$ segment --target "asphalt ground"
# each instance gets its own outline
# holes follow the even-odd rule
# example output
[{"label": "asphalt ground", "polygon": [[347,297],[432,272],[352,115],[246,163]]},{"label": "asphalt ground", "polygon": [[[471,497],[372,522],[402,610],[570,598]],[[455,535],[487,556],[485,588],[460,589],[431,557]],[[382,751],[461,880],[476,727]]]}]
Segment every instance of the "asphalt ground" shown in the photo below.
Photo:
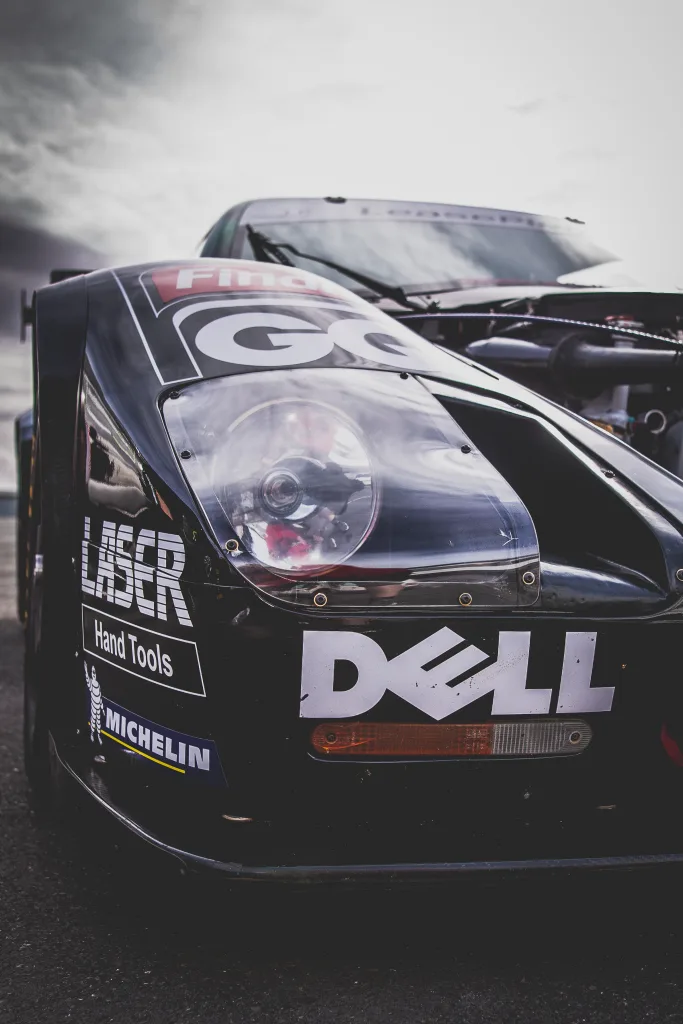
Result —
[{"label": "asphalt ground", "polygon": [[45,825],[31,813],[21,761],[21,630],[14,618],[13,519],[4,517],[0,526],[0,1024],[75,1022],[265,1024],[358,1022],[376,1024],[514,1024],[683,1022],[683,980],[682,873],[520,880],[408,891],[370,890],[297,892],[252,884],[232,890],[219,880],[196,884],[177,875],[176,870],[118,832],[103,814],[87,815],[77,830]]}]

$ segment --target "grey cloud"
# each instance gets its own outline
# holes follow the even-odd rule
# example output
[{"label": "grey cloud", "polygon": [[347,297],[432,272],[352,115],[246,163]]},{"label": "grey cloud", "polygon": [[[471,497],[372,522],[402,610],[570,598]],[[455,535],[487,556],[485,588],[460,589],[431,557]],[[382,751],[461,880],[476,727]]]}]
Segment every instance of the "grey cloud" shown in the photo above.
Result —
[{"label": "grey cloud", "polygon": [[136,90],[142,95],[150,79],[182,48],[191,33],[199,32],[210,5],[206,0],[115,0],[4,0],[0,6],[0,216],[15,222],[40,225],[61,187],[70,187],[62,178],[78,161],[81,152],[97,135],[117,99],[125,94],[129,100]]},{"label": "grey cloud", "polygon": [[144,81],[163,57],[163,49],[180,26],[178,17],[192,8],[188,0],[119,0],[115,3],[72,0],[4,0],[0,6],[0,331],[14,331],[18,328],[19,288],[30,290],[46,282],[49,269],[60,266],[98,267],[106,257],[79,242],[55,236],[42,226],[53,198],[49,185],[60,188],[60,168],[73,159],[82,139],[90,136],[119,82]]},{"label": "grey cloud", "polygon": [[0,9],[0,58],[20,68],[24,64],[41,63],[55,66],[85,68],[94,65],[104,66],[117,74],[143,79],[165,55],[169,46],[194,25],[201,16],[207,4],[189,0],[117,0],[113,3],[102,0],[4,0]]},{"label": "grey cloud", "polygon": [[546,102],[543,98],[539,98],[515,104],[508,104],[507,109],[516,114],[522,115],[523,116],[537,113],[545,106]]},{"label": "grey cloud", "polygon": [[[17,290],[20,284],[31,288],[45,282],[48,270],[55,266],[99,266],[108,259],[81,241],[57,236],[48,229],[63,201],[78,196],[79,169],[120,98],[142,96],[157,71],[183,46],[189,34],[200,30],[209,0],[4,0],[0,4],[0,329],[14,328],[17,324]],[[94,225],[89,238],[98,246],[96,209],[89,214]]]}]

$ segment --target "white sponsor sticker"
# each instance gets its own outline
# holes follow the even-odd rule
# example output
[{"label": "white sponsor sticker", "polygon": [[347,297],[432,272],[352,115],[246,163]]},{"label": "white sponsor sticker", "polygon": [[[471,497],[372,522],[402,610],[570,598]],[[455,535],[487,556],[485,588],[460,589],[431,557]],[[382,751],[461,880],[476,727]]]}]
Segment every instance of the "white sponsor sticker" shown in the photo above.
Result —
[{"label": "white sponsor sticker", "polygon": [[99,545],[91,533],[91,520],[87,515],[84,520],[81,576],[83,594],[128,609],[134,606],[145,616],[167,622],[172,608],[180,625],[191,627],[192,623],[181,589],[180,580],[185,564],[185,548],[180,535],[141,529],[135,532],[132,525],[103,521]]},{"label": "white sponsor sticker", "polygon": [[[489,661],[489,656],[474,645],[452,630],[445,627],[397,656],[388,660],[378,642],[365,634],[342,631],[304,631],[300,716],[306,718],[347,718],[361,715],[371,710],[389,690],[439,722],[484,695],[493,694],[492,715],[548,715],[553,693],[551,688],[527,688],[531,633],[522,631],[501,631],[498,635],[498,649],[495,661],[479,669],[478,665]],[[592,632],[567,632],[557,706],[557,714],[606,712],[612,709],[614,687],[591,687],[597,633]],[[334,690],[335,665],[337,661],[351,662],[357,670],[357,681],[348,690]],[[424,668],[451,650],[455,653],[431,668]]]},{"label": "white sponsor sticker", "polygon": [[[415,368],[417,358],[424,362],[426,354],[432,363],[443,361],[437,350],[424,352],[418,338],[388,318],[340,317],[324,328],[296,314],[296,307],[291,314],[272,312],[267,309],[230,312],[228,301],[207,301],[185,306],[173,315],[173,323],[183,341],[182,325],[195,314],[225,308],[225,315],[215,317],[194,335],[194,344],[200,352],[216,360],[236,365],[271,367],[303,365],[328,357],[336,347],[355,359],[401,369]],[[267,337],[271,347],[258,349],[242,344],[243,331],[259,329]],[[298,303],[298,310],[305,314],[305,307],[339,311],[341,307],[318,302]],[[372,338],[382,337],[382,345],[374,343]],[[345,312],[356,312],[352,307]]]}]

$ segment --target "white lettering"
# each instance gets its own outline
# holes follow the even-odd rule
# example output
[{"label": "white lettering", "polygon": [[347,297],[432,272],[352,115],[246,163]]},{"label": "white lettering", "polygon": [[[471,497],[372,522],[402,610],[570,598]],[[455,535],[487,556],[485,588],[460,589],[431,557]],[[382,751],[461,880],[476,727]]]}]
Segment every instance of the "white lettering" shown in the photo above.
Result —
[{"label": "white lettering", "polygon": [[[471,643],[431,668],[424,667],[465,642],[462,636],[445,627],[389,661],[379,645],[367,635],[340,631],[304,631],[302,663],[301,718],[347,718],[365,713],[377,704],[387,689],[439,721],[489,693],[493,694],[492,715],[548,715],[553,691],[549,688],[527,688],[531,633],[526,631],[500,631],[498,638],[498,651],[494,662],[471,674],[489,656]],[[590,687],[596,633],[567,633],[557,713],[607,711],[611,708],[614,689]],[[339,660],[354,664],[358,674],[355,684],[347,690],[334,690],[335,665]]]},{"label": "white lettering", "polygon": [[[414,354],[400,350],[402,346],[400,340],[391,334],[391,324],[386,322],[347,318],[334,321],[328,328],[328,335],[334,344],[363,359],[390,366],[401,367],[413,366],[415,359]],[[382,347],[376,346],[367,341],[367,335],[381,335],[387,343]]]},{"label": "white lettering", "polygon": [[211,279],[214,275],[214,270],[208,271],[198,269],[186,268],[178,271],[176,286],[176,291],[191,290],[195,280],[206,279]]},{"label": "white lettering", "polygon": [[[377,643],[366,635],[352,632],[330,631],[306,631],[304,635],[302,678],[301,717],[310,718],[332,717],[337,718],[351,717],[362,714],[376,705],[385,691],[386,657]],[[334,689],[334,673],[336,661],[349,661],[357,668],[358,677],[353,687],[342,691]]]},{"label": "white lettering", "polygon": [[127,736],[131,743],[138,744],[137,731],[138,726],[137,722],[129,720],[127,727]]},{"label": "white lettering", "polygon": [[114,558],[116,539],[116,528],[114,523],[104,522],[102,532],[99,553],[95,592],[96,598],[105,599],[110,602],[114,602],[115,582],[115,565]]},{"label": "white lettering", "polygon": [[188,757],[188,768],[196,767],[205,771],[210,771],[210,751],[207,747],[201,749],[189,744]]},{"label": "white lettering", "polygon": [[[199,350],[212,358],[231,363],[258,366],[281,366],[311,362],[326,356],[332,351],[333,343],[328,334],[307,321],[290,315],[266,313],[243,313],[215,319],[200,329],[194,342]],[[236,342],[236,335],[243,331],[260,327],[266,335],[272,347],[267,349],[248,348]],[[275,330],[282,333],[269,333]]]},{"label": "white lettering", "polygon": [[237,282],[239,286],[257,288],[274,288],[276,284],[275,274],[271,273],[256,273],[249,271],[239,270],[237,276]]},{"label": "white lettering", "polygon": [[90,517],[84,517],[84,535],[82,543],[82,592],[94,597],[95,591],[95,581],[89,578],[89,561],[90,539]]},{"label": "white lettering", "polygon": [[[283,366],[313,362],[326,356],[337,346],[354,356],[380,364],[402,368],[410,367],[414,362],[414,356],[406,344],[410,342],[409,336],[402,338],[400,327],[385,321],[353,317],[340,318],[332,322],[326,330],[295,316],[264,311],[248,313],[235,313],[217,318],[199,329],[194,342],[200,351],[214,359],[242,365],[262,366]],[[263,348],[245,347],[237,338],[244,330],[258,328],[267,335],[271,347]],[[280,279],[281,286],[292,289],[307,289],[306,277],[289,274]],[[174,318],[177,328],[192,310],[184,310]],[[240,272],[240,284],[256,277],[250,272]],[[380,339],[376,345],[367,339],[373,335]]]},{"label": "white lettering", "polygon": [[118,735],[120,732],[120,714],[117,712],[113,712],[108,706],[106,709],[106,728],[114,733]]},{"label": "white lettering", "polygon": [[176,754],[173,753],[172,748],[172,741],[170,737],[166,736],[165,741],[165,755],[166,759],[172,761],[177,762],[178,758]]},{"label": "white lettering", "polygon": [[134,580],[132,559],[130,551],[133,543],[133,529],[131,525],[123,524],[118,527],[116,539],[116,555],[115,559],[116,567],[122,572],[125,579],[125,590],[115,590],[115,600],[117,604],[125,608],[131,608],[134,592]]},{"label": "white lettering", "polygon": [[167,617],[166,598],[166,591],[169,591],[179,622],[184,625],[191,626],[191,620],[182,593],[179,581],[185,565],[185,550],[181,538],[173,534],[168,534],[160,532],[158,536],[157,591],[157,613],[159,618],[165,621]]},{"label": "white lettering", "polygon": [[160,734],[153,731],[152,734],[152,751],[162,757],[164,753],[163,742],[164,737]]},{"label": "white lettering", "polygon": [[[540,715],[548,714],[552,697],[552,689],[526,689],[531,634],[527,632],[500,632],[497,662],[480,673],[482,680],[475,676],[472,681],[474,685],[485,686],[491,677],[494,695],[492,710],[493,715],[515,714]],[[482,693],[489,692],[483,688]]]},{"label": "white lettering", "polygon": [[134,665],[137,664],[135,654],[135,647],[137,643],[137,636],[132,634],[128,633],[128,638],[130,643],[132,660]]},{"label": "white lettering", "polygon": [[591,683],[597,634],[593,633],[567,632],[561,679],[557,708],[557,712],[563,714],[607,712],[611,710],[614,696],[614,687],[591,687]]},{"label": "white lettering", "polygon": [[150,729],[139,725],[137,745],[148,750],[150,749]]},{"label": "white lettering", "polygon": [[430,670],[425,670],[423,666],[438,658],[457,645],[463,643],[463,638],[453,631],[445,627],[390,661],[384,672],[386,687],[438,720],[450,714],[464,703],[468,703],[474,698],[466,695],[467,681],[461,685],[465,692],[456,687],[448,687],[448,682],[486,660],[488,656],[472,644]]},{"label": "white lettering", "polygon": [[[177,535],[145,529],[140,530],[136,539],[132,525],[126,524],[117,525],[109,521],[103,522],[100,543],[92,546],[99,553],[95,580],[89,577],[89,555],[91,544],[91,526],[89,517],[85,517],[82,553],[82,591],[101,599],[129,609],[135,604],[144,615],[168,621],[170,603],[180,624],[192,628],[192,623],[182,590],[180,580],[185,567],[186,555],[182,538]],[[110,637],[109,649],[123,658],[119,644],[114,645]],[[146,559],[146,551],[151,548],[156,549],[156,558]],[[161,672],[161,659],[157,657],[157,670]],[[103,646],[105,639],[97,640],[98,646]]]},{"label": "white lettering", "polygon": [[135,552],[134,576],[135,580],[135,597],[139,610],[144,614],[151,617],[155,617],[155,607],[154,602],[145,596],[144,583],[153,583],[154,575],[154,568],[144,561],[145,549],[156,547],[156,535],[154,531],[147,529],[142,529],[138,537]]}]

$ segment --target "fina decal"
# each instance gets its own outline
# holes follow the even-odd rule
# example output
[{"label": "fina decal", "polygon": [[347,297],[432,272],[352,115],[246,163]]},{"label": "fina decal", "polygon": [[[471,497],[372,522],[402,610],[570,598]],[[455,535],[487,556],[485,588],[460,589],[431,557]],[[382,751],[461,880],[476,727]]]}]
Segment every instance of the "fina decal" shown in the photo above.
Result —
[{"label": "fina decal", "polygon": [[[183,626],[192,627],[192,622],[181,589],[180,580],[186,561],[184,544],[180,536],[146,529],[134,530],[132,525],[103,521],[99,546],[91,537],[91,517],[84,518],[84,534],[82,544],[82,592],[86,595],[129,609],[134,606],[145,616],[167,622],[169,607],[173,608],[178,621]],[[97,551],[97,567],[91,566],[91,551]],[[153,561],[146,560],[148,553],[152,555]]]},{"label": "fina decal", "polygon": [[133,713],[105,697],[97,679],[95,665],[91,669],[84,663],[86,681],[89,693],[89,722],[91,742],[103,746],[103,739],[120,745],[134,755],[201,784],[225,785],[226,781],[215,743],[209,740],[172,730]]},{"label": "fina decal", "polygon": [[169,636],[125,621],[84,604],[82,610],[83,650],[91,655],[143,680],[184,693],[201,696],[206,696],[197,646],[194,641]]},{"label": "fina decal", "polygon": [[[466,639],[445,627],[398,656],[388,659],[377,642],[365,634],[342,631],[304,631],[303,644],[301,706],[300,715],[304,718],[346,718],[361,715],[373,708],[388,689],[439,722],[482,696],[493,693],[492,715],[548,715],[553,689],[527,688],[531,633],[518,631],[501,631],[498,635],[498,650],[495,662],[476,671],[476,666],[490,660],[487,654],[472,644],[462,647]],[[563,714],[608,712],[612,706],[615,687],[591,687],[597,633],[592,632],[567,632],[556,713]],[[350,661],[358,671],[357,682],[345,691],[333,689],[336,661]],[[450,657],[431,668],[424,667],[458,647]],[[467,672],[467,677],[452,684]]]},{"label": "fina decal", "polygon": [[343,288],[296,268],[272,266],[266,269],[261,265],[243,261],[233,264],[228,260],[219,265],[204,265],[160,268],[142,273],[140,280],[143,288],[155,312],[175,301],[195,295],[250,292],[278,292],[311,295],[349,297]]}]

